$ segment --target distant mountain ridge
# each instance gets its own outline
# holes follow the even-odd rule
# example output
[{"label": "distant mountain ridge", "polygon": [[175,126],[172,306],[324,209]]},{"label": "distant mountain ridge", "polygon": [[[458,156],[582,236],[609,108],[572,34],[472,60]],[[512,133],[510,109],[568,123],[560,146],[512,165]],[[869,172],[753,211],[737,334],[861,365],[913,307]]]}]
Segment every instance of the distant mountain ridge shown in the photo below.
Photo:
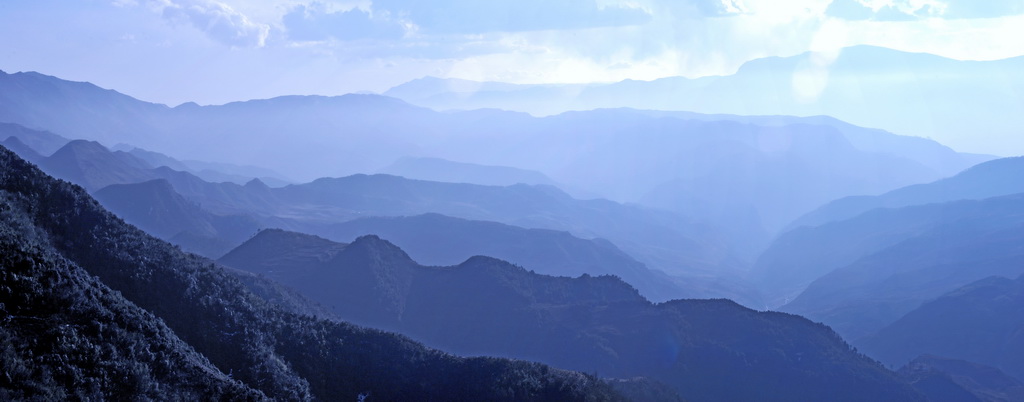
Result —
[{"label": "distant mountain ridge", "polygon": [[[1020,222],[1016,201],[1024,191],[1020,178],[1024,176],[1024,158],[1003,158],[979,164],[955,176],[930,183],[910,186],[877,196],[848,197],[825,205],[791,224],[792,229],[778,236],[756,261],[747,277],[765,293],[771,307],[790,302],[813,281],[834,271],[879,253],[889,253],[890,257],[908,258],[913,255],[899,257],[888,249],[914,249],[908,244],[915,241],[922,247],[926,246],[921,239],[958,228],[965,233],[982,233],[986,231],[1011,230],[1013,225]],[[976,253],[964,249],[964,254],[976,257]],[[959,245],[971,240],[965,238],[955,241]],[[1000,253],[1012,252],[1008,247]]]},{"label": "distant mountain ridge", "polygon": [[[970,141],[977,138],[966,134],[984,132],[989,143],[1012,139],[1024,125],[1024,118],[1014,111],[1024,107],[1020,94],[1024,91],[1024,57],[990,61],[960,61],[922,53],[911,53],[870,46],[853,46],[834,52],[810,52],[788,57],[769,57],[748,61],[733,74],[697,78],[671,77],[648,81],[628,80],[611,84],[567,85],[505,85],[440,79],[429,77],[395,87],[385,93],[419,105],[441,110],[491,108],[529,112],[539,115],[552,115],[571,110],[624,107],[749,115],[787,115],[804,116],[829,115],[860,126],[880,128],[900,134],[934,138],[960,149],[978,151]],[[1023,154],[1024,150],[1017,146],[1010,154]]]},{"label": "distant mountain ridge", "polygon": [[[222,182],[229,181],[243,184],[253,178],[260,177],[279,186],[288,184],[285,180],[278,179],[281,175],[270,170],[255,167],[197,161],[179,161],[166,155],[123,144],[119,144],[112,148],[108,148],[121,162],[136,165],[134,169],[145,168],[155,168],[166,166],[178,171],[193,173],[209,182]],[[63,150],[67,153],[85,152],[86,143],[103,146],[94,141],[78,140],[71,140],[47,131],[33,130],[19,124],[7,123],[0,123],[0,138],[6,138],[2,143],[20,156],[37,164],[74,142],[73,146]],[[74,159],[75,156],[62,155],[52,159],[65,159],[61,164],[75,164],[80,163],[99,164],[83,170],[101,170],[105,169],[116,170],[100,161],[85,161],[71,162],[66,159]],[[108,182],[95,183],[84,181],[85,177],[70,177],[77,182],[94,189],[112,183]],[[76,157],[80,159],[88,159],[106,155],[94,148],[89,157]]]},{"label": "distant mountain ridge", "polygon": [[[408,253],[415,260],[425,265],[447,266],[456,265],[475,255],[485,255],[508,261],[544,275],[575,277],[585,274],[596,275],[616,275],[636,288],[648,299],[660,302],[687,296],[692,297],[701,293],[700,289],[686,289],[685,283],[676,284],[671,277],[661,272],[651,270],[607,241],[599,239],[587,240],[578,238],[567,232],[539,229],[526,229],[494,222],[465,220],[437,214],[427,214],[407,217],[382,217],[362,218],[331,226],[320,233],[330,238],[349,243],[362,235],[373,234],[388,239]],[[745,299],[737,294],[739,300]]]},{"label": "distant mountain ridge", "polygon": [[555,185],[556,183],[542,173],[533,171],[502,166],[494,166],[454,162],[438,158],[423,158],[403,157],[392,164],[382,169],[376,173],[395,175],[413,179],[444,182],[502,186],[507,186],[517,184],[540,185]]},{"label": "distant mountain ridge", "polygon": [[[287,205],[307,205],[322,206],[334,214],[339,222],[362,216],[397,216],[436,213],[466,219],[493,221],[528,228],[564,230],[582,238],[603,237],[653,268],[680,275],[713,271],[722,274],[728,273],[729,267],[737,265],[727,246],[709,228],[667,212],[602,200],[577,200],[554,187],[518,185],[503,187],[420,181],[385,175],[357,175],[348,177],[320,179],[310,183],[273,189],[272,193]],[[320,233],[315,227],[312,233]]]},{"label": "distant mountain ridge", "polygon": [[848,197],[831,202],[811,212],[790,224],[791,228],[802,226],[817,226],[828,222],[848,219],[875,208],[896,208],[906,206],[970,199],[981,199],[1024,192],[1024,185],[1020,179],[1024,174],[1024,156],[998,159],[978,164],[952,177],[929,183],[914,185],[894,190],[878,196],[868,196]]},{"label": "distant mountain ridge", "polygon": [[[945,293],[985,277],[994,275],[1014,277],[1024,274],[1024,251],[1019,246],[1024,226],[1024,193],[975,201],[963,201],[875,211],[896,216],[890,220],[897,229],[904,230],[898,215],[923,212],[930,216],[921,227],[909,226],[909,232],[899,233],[893,244],[865,251],[862,257],[829,272],[814,281],[796,299],[784,306],[781,310],[801,314],[828,323],[838,331],[854,341],[891,323],[920,305]],[[841,223],[866,222],[864,217]],[[831,224],[820,228],[827,231]]]},{"label": "distant mountain ridge", "polygon": [[244,184],[249,181],[257,178],[265,182],[272,182],[276,188],[291,183],[281,178],[281,174],[267,169],[251,166],[240,166],[228,164],[197,161],[192,160],[180,161],[163,154],[125,145],[112,147],[111,151],[124,151],[144,161],[154,168],[165,166],[178,171],[191,173],[209,182],[232,182],[238,184]]}]

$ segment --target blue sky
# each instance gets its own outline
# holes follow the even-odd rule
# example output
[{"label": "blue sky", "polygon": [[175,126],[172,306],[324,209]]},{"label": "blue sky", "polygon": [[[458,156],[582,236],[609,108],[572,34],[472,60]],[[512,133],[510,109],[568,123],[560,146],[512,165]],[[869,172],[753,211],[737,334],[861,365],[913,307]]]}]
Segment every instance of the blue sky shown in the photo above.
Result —
[{"label": "blue sky", "polygon": [[210,104],[289,94],[337,94],[359,91],[379,91],[424,75],[522,83],[595,82],[733,73],[741,63],[757,57],[794,55],[809,50],[828,50],[864,43],[961,59],[994,59],[1024,55],[1024,2],[1017,0],[493,0],[393,0],[357,1],[257,0],[5,0],[0,3],[0,69],[8,72],[32,70],[109,87],[145,100],[175,105],[187,101]]}]

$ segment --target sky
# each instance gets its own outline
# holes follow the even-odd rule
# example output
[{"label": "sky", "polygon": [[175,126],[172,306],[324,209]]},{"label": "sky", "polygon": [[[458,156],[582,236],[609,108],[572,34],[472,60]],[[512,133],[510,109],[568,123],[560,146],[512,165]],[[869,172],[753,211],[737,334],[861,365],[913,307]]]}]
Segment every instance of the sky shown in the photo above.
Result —
[{"label": "sky", "polygon": [[908,51],[925,52],[963,60],[990,60],[1024,55],[1024,0],[428,0],[6,0],[0,1],[0,71],[36,71],[70,80],[87,81],[145,100],[173,106],[190,101],[208,105],[284,95],[335,95],[353,92],[380,92],[407,81],[426,76],[520,83],[582,83],[731,74],[744,62],[766,56],[790,56],[810,50],[827,51],[861,43]]}]

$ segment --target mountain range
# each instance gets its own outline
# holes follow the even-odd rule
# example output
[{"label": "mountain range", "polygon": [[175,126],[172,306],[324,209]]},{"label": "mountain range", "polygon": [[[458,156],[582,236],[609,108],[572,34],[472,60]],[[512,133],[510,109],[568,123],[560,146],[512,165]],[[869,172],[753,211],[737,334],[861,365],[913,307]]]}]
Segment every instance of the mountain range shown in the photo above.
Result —
[{"label": "mountain range", "polygon": [[[828,323],[849,339],[853,340],[878,330],[925,302],[966,284],[993,275],[1016,277],[1024,272],[1024,254],[1018,245],[1022,230],[1024,193],[978,201],[961,201],[944,204],[909,207],[913,211],[877,211],[879,220],[891,219],[899,230],[910,230],[902,234],[884,224],[878,234],[891,229],[897,242],[874,251],[867,251],[858,259],[834,269],[815,280],[797,297],[780,309]],[[899,213],[910,214],[922,213],[933,217],[922,227],[899,228]],[[862,220],[876,220],[868,214]]]},{"label": "mountain range", "polygon": [[777,237],[759,257],[749,275],[776,307],[783,304],[797,295],[813,280],[835,269],[915,236],[944,222],[966,218],[959,215],[966,211],[952,207],[940,207],[908,208],[964,200],[977,200],[1020,193],[1024,193],[1024,187],[1018,179],[1024,175],[1024,158],[1003,158],[976,165],[955,176],[930,183],[909,186],[876,196],[860,196],[843,198],[824,205],[790,224],[790,229]]},{"label": "mountain range", "polygon": [[[258,181],[246,186],[208,183],[186,173],[163,168],[145,170],[140,158],[128,158],[128,153],[99,154],[95,145],[72,142],[47,159],[64,162],[41,162],[45,169],[95,189],[104,185],[164,178],[183,196],[216,215],[255,216],[262,227],[281,227],[328,236],[329,231],[311,222],[340,222],[368,215],[392,216],[437,213],[463,218],[494,221],[525,227],[564,230],[583,238],[604,237],[651,268],[680,277],[689,297],[732,297],[748,305],[760,305],[757,295],[736,274],[768,244],[770,230],[765,229],[764,207],[776,211],[773,226],[781,227],[788,219],[844,192],[870,193],[876,179],[884,177],[892,186],[941,176],[934,168],[943,165],[947,174],[984,157],[958,154],[929,141],[862,129],[829,118],[809,118],[710,116],[687,113],[610,110],[590,114],[572,113],[544,119],[495,111],[466,112],[477,121],[494,118],[541,122],[548,126],[585,128],[592,143],[596,137],[617,150],[629,149],[627,138],[614,133],[639,129],[643,132],[665,132],[663,127],[690,127],[695,133],[680,137],[712,141],[694,149],[714,165],[704,166],[705,176],[693,175],[694,167],[685,168],[694,179],[671,179],[650,192],[645,203],[677,211],[684,216],[701,216],[699,220],[614,205],[605,201],[576,202],[553,188],[544,191],[526,186],[486,189],[463,185],[399,180],[385,176],[354,176],[274,189]],[[616,166],[613,160],[633,161],[637,158],[601,151],[582,156],[581,166]],[[292,98],[254,102],[257,110],[275,111],[278,102],[307,114],[310,98]],[[656,155],[672,137],[663,135],[638,154]],[[362,109],[375,104],[326,98],[321,103],[353,104]],[[85,159],[102,160],[95,177],[86,176],[89,166]],[[525,196],[535,200],[538,209],[520,208],[531,203],[503,201]],[[453,116],[418,110],[411,114],[449,119]],[[244,114],[249,108],[243,103],[223,107]],[[588,173],[605,181],[615,170]],[[207,256],[223,252],[229,244],[224,242]],[[765,177],[787,177],[787,183],[768,181]],[[377,112],[413,111],[407,106]],[[742,156],[715,155],[712,149]],[[693,161],[666,155],[662,160]],[[876,172],[864,172],[864,165],[878,167]],[[907,172],[907,177],[897,177],[892,171]],[[595,220],[596,215],[617,218]],[[755,199],[762,209],[750,204]]]},{"label": "mountain range", "polygon": [[219,260],[226,265],[256,273],[289,285],[335,311],[341,318],[369,326],[398,331],[436,347],[466,355],[493,355],[542,361],[552,365],[615,377],[645,376],[669,384],[688,400],[736,400],[895,399],[912,400],[919,398],[903,381],[871,360],[856,353],[827,327],[788,314],[755,312],[725,300],[694,300],[652,304],[616,277],[584,275],[576,278],[544,276],[490,257],[473,257],[456,266],[430,267],[419,265],[399,248],[375,236],[363,236],[348,244],[337,243],[313,236],[277,230],[266,230]]},{"label": "mountain range", "polygon": [[3,267],[0,286],[4,377],[0,384],[4,398],[117,398],[282,399],[292,400],[377,398],[391,400],[427,399],[546,400],[622,400],[609,385],[589,375],[558,370],[539,364],[491,358],[461,358],[433,350],[400,336],[315,318],[297,304],[286,308],[261,299],[222,267],[207,259],[185,253],[126,224],[103,209],[81,188],[53,179],[5,149],[0,150],[0,194],[3,198],[0,227]]},{"label": "mountain range", "polygon": [[822,118],[715,116],[622,109],[591,110],[538,118],[523,113],[489,110],[442,113],[379,95],[292,96],[211,106],[185,104],[173,108],[141,101],[85,83],[74,83],[35,73],[0,74],[0,120],[106,144],[128,143],[186,160],[193,159],[263,166],[300,181],[378,171],[404,157],[439,158],[466,164],[506,167],[539,172],[576,194],[639,203],[670,210],[691,220],[700,220],[728,238],[740,258],[751,261],[774,233],[794,219],[828,201],[851,195],[878,194],[911,184],[928,182],[952,175],[990,157],[958,153],[927,139],[898,136]]},{"label": "mountain range", "polygon": [[[95,142],[77,140],[69,142],[51,156],[38,160],[42,169],[93,189],[95,196],[105,205],[127,221],[186,249],[212,258],[219,257],[263,227],[281,227],[335,237],[344,234],[345,221],[368,215],[396,216],[443,212],[452,215],[572,232],[585,237],[609,235],[658,271],[651,271],[616,249],[611,259],[589,264],[588,268],[602,267],[601,273],[615,273],[635,284],[648,296],[659,301],[682,297],[729,297],[749,305],[760,305],[760,299],[731,272],[738,264],[721,241],[715,239],[709,230],[664,212],[600,200],[582,201],[573,199],[554,187],[518,186],[504,187],[418,181],[382,175],[319,180],[308,184],[271,188],[256,178],[243,186],[232,183],[209,183],[188,172],[176,171],[165,165],[155,169],[131,152],[111,151]],[[550,246],[539,240],[548,232],[495,224],[475,225],[476,229],[519,231],[520,235],[508,245],[519,252],[498,254],[517,260]],[[449,224],[460,220],[448,218],[420,221],[420,233],[453,229]],[[616,245],[578,248],[562,259],[578,266],[592,250],[613,250]],[[421,236],[422,247],[441,248],[444,237]],[[466,243],[451,244],[462,256],[474,249]],[[565,232],[560,239],[574,239],[579,245],[588,242]],[[545,262],[535,268],[551,267],[554,262]],[[533,264],[540,263],[537,257],[527,257]],[[477,232],[474,236],[481,240],[487,236]],[[671,272],[676,276],[663,275],[660,270]]]},{"label": "mountain range", "polygon": [[[1024,228],[1024,159],[960,153],[926,138],[901,136],[814,114],[817,107],[846,109],[853,94],[872,104],[838,117],[892,129],[893,111],[869,112],[912,95],[930,100],[900,111],[907,122],[940,112],[943,127],[921,125],[915,134],[966,129],[962,116],[995,101],[991,121],[975,121],[992,136],[1005,136],[1015,118],[995,118],[1014,102],[1019,60],[960,62],[861,46],[832,55],[812,54],[752,61],[733,76],[595,85],[539,86],[422,80],[389,92],[416,104],[444,108],[430,102],[523,102],[546,96],[532,107],[616,107],[579,112],[563,109],[544,117],[493,109],[440,112],[381,95],[294,96],[213,106],[152,104],[109,90],[34,73],[0,74],[0,144],[25,160],[2,150],[3,217],[0,238],[5,269],[0,294],[4,367],[0,398],[103,398],[170,393],[180,399],[303,399],[371,393],[385,399],[433,398],[512,399],[804,400],[845,397],[852,399],[1016,400],[1024,389],[1016,306],[1024,256],[1019,245]],[[652,110],[700,95],[709,113]],[[351,378],[366,363],[376,378],[331,383],[328,377]],[[872,74],[855,82],[849,73],[873,57]],[[820,88],[799,88],[808,73],[828,76]],[[635,92],[649,94],[640,105],[615,104]],[[887,86],[887,80],[909,71],[920,76]],[[413,339],[356,327],[348,322],[405,334]],[[52,180],[25,162],[84,188]],[[467,389],[459,378],[472,374],[477,388]],[[987,73],[969,88],[956,83]],[[228,269],[186,252],[219,259]],[[756,95],[788,87],[773,99]],[[964,106],[957,95],[984,100]],[[751,311],[735,303],[785,313]]]}]

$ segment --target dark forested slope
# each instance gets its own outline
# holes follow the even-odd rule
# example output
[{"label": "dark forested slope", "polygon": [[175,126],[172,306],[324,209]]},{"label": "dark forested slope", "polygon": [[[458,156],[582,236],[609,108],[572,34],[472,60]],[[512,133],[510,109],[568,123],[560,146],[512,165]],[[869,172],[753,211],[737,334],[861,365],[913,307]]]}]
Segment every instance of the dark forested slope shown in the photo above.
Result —
[{"label": "dark forested slope", "polygon": [[266,398],[263,394],[227,376],[182,340],[157,317],[133,304],[72,262],[55,253],[24,213],[26,199],[6,190],[0,190],[0,301],[0,365],[5,373],[0,378],[0,400],[135,399],[230,400]]}]

